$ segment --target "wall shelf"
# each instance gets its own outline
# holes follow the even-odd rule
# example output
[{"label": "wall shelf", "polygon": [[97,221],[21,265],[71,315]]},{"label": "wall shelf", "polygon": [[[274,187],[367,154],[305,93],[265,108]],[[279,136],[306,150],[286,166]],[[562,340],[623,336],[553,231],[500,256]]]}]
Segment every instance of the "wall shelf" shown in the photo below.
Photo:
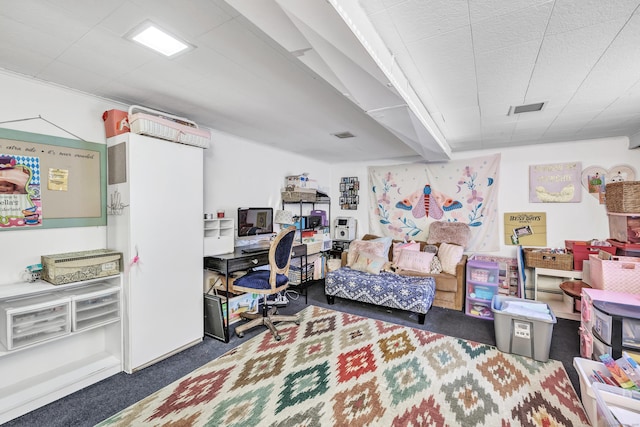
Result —
[{"label": "wall shelf", "polygon": [[232,253],[234,250],[234,243],[235,239],[234,234],[234,220],[231,218],[213,218],[213,219],[204,219],[204,256],[217,255],[227,253]]},{"label": "wall shelf", "polygon": [[[8,421],[118,373],[123,371],[122,284],[122,274],[114,276],[55,286],[43,281],[28,284],[20,283],[0,286],[1,327],[5,330],[0,347],[0,424]],[[37,328],[57,329],[56,333],[46,334],[42,336],[35,334]],[[29,338],[29,331],[34,332],[34,339],[20,340],[23,335]],[[63,322],[61,327],[56,326],[59,319]]]}]

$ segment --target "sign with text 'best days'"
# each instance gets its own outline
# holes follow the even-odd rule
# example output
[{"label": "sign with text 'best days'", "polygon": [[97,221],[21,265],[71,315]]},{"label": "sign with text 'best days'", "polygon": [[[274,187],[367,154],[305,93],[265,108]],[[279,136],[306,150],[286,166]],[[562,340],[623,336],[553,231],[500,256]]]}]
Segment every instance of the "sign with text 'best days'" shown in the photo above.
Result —
[{"label": "sign with text 'best days'", "polygon": [[504,245],[510,245],[535,246],[546,246],[546,212],[517,212],[513,213],[504,213]]}]

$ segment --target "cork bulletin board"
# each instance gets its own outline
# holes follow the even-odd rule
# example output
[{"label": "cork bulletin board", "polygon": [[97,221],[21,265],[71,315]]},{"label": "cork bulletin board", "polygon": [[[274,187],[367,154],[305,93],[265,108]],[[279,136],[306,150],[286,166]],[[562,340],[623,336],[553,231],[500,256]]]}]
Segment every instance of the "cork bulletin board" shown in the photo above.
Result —
[{"label": "cork bulletin board", "polygon": [[[16,168],[22,163],[30,166],[31,175],[28,195],[30,204],[37,204],[40,217],[39,223],[24,221],[17,223],[8,224],[3,217],[4,223],[0,225],[0,230],[11,230],[41,228],[52,228],[106,225],[106,145],[78,140],[5,129],[0,129],[0,157],[17,163]],[[11,197],[28,197],[15,194]]]}]

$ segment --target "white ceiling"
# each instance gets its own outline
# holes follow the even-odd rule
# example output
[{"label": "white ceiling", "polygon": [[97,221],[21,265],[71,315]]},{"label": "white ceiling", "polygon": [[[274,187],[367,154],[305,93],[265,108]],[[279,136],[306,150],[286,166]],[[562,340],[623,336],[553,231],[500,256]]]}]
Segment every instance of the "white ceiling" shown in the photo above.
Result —
[{"label": "white ceiling", "polygon": [[[145,105],[191,119],[202,125],[329,162],[389,159],[447,160],[452,152],[638,134],[640,126],[640,0],[321,0],[109,0],[0,0],[0,68],[129,104]],[[197,47],[192,51],[169,60],[124,38],[125,33],[149,19]],[[543,111],[509,115],[511,106],[545,101]],[[352,132],[355,138],[337,139],[331,133]]]}]

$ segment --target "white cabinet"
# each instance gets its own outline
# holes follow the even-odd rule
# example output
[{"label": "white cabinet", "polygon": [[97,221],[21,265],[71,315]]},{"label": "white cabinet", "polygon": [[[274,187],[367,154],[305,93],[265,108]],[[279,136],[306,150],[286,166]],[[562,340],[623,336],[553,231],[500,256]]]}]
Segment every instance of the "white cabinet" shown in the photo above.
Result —
[{"label": "white cabinet", "polygon": [[204,219],[204,256],[216,255],[233,252],[235,239],[234,232],[234,220],[231,218],[217,218],[213,219]]},{"label": "white cabinet", "polygon": [[129,133],[107,138],[108,158],[108,200],[119,200],[123,208],[107,216],[107,247],[122,253],[124,262],[124,371],[130,374],[202,341],[204,335],[203,312],[203,199],[204,173],[202,148]]},{"label": "white cabinet", "polygon": [[121,316],[122,275],[55,286],[44,281],[0,285],[0,325],[2,328],[0,354],[0,424],[10,420],[120,372],[123,370],[123,338]]}]

